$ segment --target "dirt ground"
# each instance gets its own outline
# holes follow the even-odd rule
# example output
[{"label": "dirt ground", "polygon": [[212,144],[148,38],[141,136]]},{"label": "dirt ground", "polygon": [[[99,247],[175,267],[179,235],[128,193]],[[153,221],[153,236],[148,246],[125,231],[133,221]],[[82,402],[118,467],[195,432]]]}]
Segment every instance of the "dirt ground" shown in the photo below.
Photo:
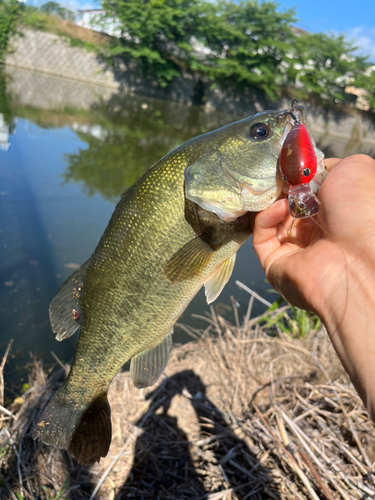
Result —
[{"label": "dirt ground", "polygon": [[[112,415],[113,436],[108,456],[90,468],[77,464],[66,452],[34,441],[31,433],[41,411],[66,374],[68,367],[63,366],[48,377],[44,374],[41,361],[35,360],[28,392],[7,409],[1,409],[0,454],[1,476],[0,499],[56,499],[195,499],[225,500],[270,499],[348,500],[374,498],[374,426],[334,353],[324,327],[310,333],[304,340],[280,332],[273,338],[248,314],[242,323],[231,324],[211,310],[205,331],[189,330],[196,340],[183,346],[174,346],[165,374],[156,385],[146,390],[135,390],[128,372],[118,373],[111,386],[109,396]],[[289,322],[288,309],[284,308],[271,314],[284,314]]]}]

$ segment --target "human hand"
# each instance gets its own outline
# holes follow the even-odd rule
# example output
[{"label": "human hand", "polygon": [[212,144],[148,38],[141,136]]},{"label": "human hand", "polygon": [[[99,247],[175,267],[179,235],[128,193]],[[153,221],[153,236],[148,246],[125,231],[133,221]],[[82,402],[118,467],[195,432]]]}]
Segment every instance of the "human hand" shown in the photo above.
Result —
[{"label": "human hand", "polygon": [[288,214],[288,200],[280,200],[254,218],[253,245],[271,285],[291,303],[301,308],[312,311],[319,315],[325,324],[337,351],[352,380],[369,408],[375,400],[375,170],[375,161],[366,155],[354,155],[343,160],[335,159],[326,160],[325,164],[330,171],[319,192],[320,206],[319,216],[314,218],[319,226],[311,219],[293,220]]}]

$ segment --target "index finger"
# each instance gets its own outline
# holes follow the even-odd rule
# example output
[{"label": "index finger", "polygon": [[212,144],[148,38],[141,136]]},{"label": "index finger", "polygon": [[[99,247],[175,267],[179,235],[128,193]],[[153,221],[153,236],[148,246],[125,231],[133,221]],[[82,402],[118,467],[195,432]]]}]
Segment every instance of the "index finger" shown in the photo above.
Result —
[{"label": "index finger", "polygon": [[326,169],[327,173],[328,172],[338,164],[338,163],[343,160],[339,158],[326,158],[328,159],[324,159],[324,165]]},{"label": "index finger", "polygon": [[273,205],[258,213],[255,218],[253,236],[253,245],[262,266],[265,267],[266,262],[270,255],[276,251],[282,245],[278,237],[278,224],[282,222],[289,214],[287,199],[277,200]]}]

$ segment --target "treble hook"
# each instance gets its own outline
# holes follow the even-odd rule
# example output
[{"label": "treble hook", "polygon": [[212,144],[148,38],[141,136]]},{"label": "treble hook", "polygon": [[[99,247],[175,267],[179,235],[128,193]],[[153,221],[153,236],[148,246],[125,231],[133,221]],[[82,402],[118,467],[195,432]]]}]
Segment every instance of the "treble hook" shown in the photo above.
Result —
[{"label": "treble hook", "polygon": [[277,120],[282,116],[286,115],[290,115],[293,119],[295,123],[294,124],[296,125],[300,123],[297,117],[296,117],[292,111],[293,107],[295,103],[299,103],[298,99],[294,99],[289,110],[290,111],[285,111],[281,113],[277,116]]},{"label": "treble hook", "polygon": [[292,109],[294,105],[294,103],[299,103],[298,99],[294,99],[292,102],[291,107]]}]

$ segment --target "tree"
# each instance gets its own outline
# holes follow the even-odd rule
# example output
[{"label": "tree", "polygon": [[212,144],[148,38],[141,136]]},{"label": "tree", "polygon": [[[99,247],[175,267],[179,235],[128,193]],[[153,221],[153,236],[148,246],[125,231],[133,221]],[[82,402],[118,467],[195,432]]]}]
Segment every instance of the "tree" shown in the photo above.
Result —
[{"label": "tree", "polygon": [[52,1],[50,1],[46,3],[42,5],[41,4],[40,10],[48,14],[56,14],[61,7],[59,3]]},{"label": "tree", "polygon": [[54,14],[58,16],[63,19],[68,19],[73,21],[75,17],[74,12],[67,8],[63,7],[58,3],[53,1],[49,1],[41,6],[40,9],[43,12],[50,15],[50,14]]},{"label": "tree", "polygon": [[295,38],[293,49],[285,61],[285,67],[287,67],[288,81],[293,82],[296,86],[316,96],[342,102],[348,100],[348,94],[344,91],[349,84],[354,86],[361,85],[367,86],[367,80],[366,71],[370,65],[367,57],[355,55],[357,47],[345,39],[344,35],[336,36],[332,34],[315,33],[302,35]]},{"label": "tree", "polygon": [[252,88],[260,89],[271,98],[275,98],[279,91],[278,68],[294,40],[294,35],[290,28],[295,19],[294,10],[290,9],[284,12],[278,12],[276,3],[270,2],[259,3],[255,1],[244,0],[238,3],[222,1],[215,5],[207,17],[207,23],[200,34],[204,44],[210,49],[210,53],[193,66],[206,73],[214,83],[218,83],[221,87],[246,91]]},{"label": "tree", "polygon": [[188,67],[191,57],[192,47],[190,41],[197,31],[197,27],[201,22],[200,16],[201,10],[199,0],[103,0],[102,7],[106,10],[108,19],[115,19],[121,31],[120,43],[113,48],[112,55],[122,54],[135,61],[139,69],[144,75],[152,80],[157,80],[161,86],[166,86],[176,76],[180,76],[184,67]]}]

